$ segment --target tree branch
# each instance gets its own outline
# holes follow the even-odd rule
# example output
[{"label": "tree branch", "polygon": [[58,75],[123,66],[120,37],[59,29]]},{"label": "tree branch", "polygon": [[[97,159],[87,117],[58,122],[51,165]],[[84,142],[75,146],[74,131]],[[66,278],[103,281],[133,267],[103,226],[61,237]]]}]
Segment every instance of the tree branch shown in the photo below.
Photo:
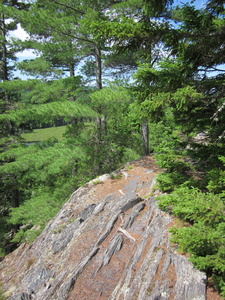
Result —
[{"label": "tree branch", "polygon": [[66,36],[71,37],[78,40],[83,41],[90,43],[94,45],[96,45],[96,43],[88,39],[84,38],[68,33],[65,32],[61,30],[54,28],[56,27],[51,26],[50,27],[52,30],[57,32]]},{"label": "tree branch", "polygon": [[53,2],[54,2],[54,3],[64,7],[72,10],[82,15],[86,14],[82,11],[74,8],[66,4],[61,3],[55,0],[49,0]]},{"label": "tree branch", "polygon": [[217,71],[221,72],[225,72],[225,70],[214,68],[216,67],[209,67],[207,68],[208,67],[204,68],[205,69],[201,68],[203,69],[199,68],[198,71],[211,72],[217,72]]}]

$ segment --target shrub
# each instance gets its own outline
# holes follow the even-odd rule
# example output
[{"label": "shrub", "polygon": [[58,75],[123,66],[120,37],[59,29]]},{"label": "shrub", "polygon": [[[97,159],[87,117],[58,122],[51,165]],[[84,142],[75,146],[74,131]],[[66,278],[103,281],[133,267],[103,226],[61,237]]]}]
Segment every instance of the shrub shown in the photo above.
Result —
[{"label": "shrub", "polygon": [[172,234],[172,242],[178,243],[180,251],[190,253],[190,259],[197,268],[205,272],[213,278],[215,285],[223,296],[225,297],[225,213],[224,215],[225,205],[221,197],[212,193],[204,193],[196,188],[181,187],[175,190],[171,194],[158,197],[158,204],[160,208],[186,221],[193,226],[175,227],[170,230]]}]

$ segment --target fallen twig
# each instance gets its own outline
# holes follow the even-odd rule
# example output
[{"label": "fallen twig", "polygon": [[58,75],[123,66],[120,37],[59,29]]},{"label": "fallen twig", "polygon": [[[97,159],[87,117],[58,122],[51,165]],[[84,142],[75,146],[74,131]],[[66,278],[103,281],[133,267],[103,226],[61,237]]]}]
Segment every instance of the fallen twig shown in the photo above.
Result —
[{"label": "fallen twig", "polygon": [[120,227],[116,230],[120,232],[121,232],[125,235],[131,240],[134,242],[137,240],[129,234],[126,230]]}]

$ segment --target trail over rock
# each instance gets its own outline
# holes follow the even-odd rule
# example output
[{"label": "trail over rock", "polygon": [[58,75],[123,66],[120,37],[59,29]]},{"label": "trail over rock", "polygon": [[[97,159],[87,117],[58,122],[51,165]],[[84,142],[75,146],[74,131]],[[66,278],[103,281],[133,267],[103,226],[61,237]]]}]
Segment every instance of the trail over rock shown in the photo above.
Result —
[{"label": "trail over rock", "polygon": [[173,225],[173,219],[167,214],[158,209],[154,196],[157,192],[153,190],[156,176],[159,171],[151,157],[145,157],[128,165],[122,170],[112,175],[104,175],[86,184],[74,192],[54,219],[47,226],[40,236],[31,244],[24,244],[7,256],[0,264],[2,286],[8,299],[13,300],[35,299],[40,300],[66,300],[83,299],[94,300],[99,299],[122,300],[130,300],[134,299],[143,300],[173,300],[206,300],[206,275],[193,267],[186,257],[177,253],[175,245],[170,245],[168,229]]}]

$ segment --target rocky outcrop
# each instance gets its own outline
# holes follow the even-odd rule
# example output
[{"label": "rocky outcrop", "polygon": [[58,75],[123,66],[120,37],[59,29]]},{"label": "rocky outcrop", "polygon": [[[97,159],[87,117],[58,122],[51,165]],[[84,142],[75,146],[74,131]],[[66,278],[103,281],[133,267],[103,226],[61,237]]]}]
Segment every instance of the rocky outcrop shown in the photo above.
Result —
[{"label": "rocky outcrop", "polygon": [[173,224],[173,219],[167,214],[158,209],[154,195],[158,192],[154,190],[155,178],[158,171],[152,158],[146,157],[127,166],[122,170],[112,175],[101,176],[78,189],[65,204],[58,214],[47,226],[41,235],[31,244],[24,244],[4,259],[0,266],[1,270],[0,280],[6,296],[11,300],[37,299],[42,300],[102,299],[119,300],[124,299],[128,300],[135,299],[142,300],[146,299],[155,300],[171,299],[184,300],[201,300],[206,299],[206,274],[194,269],[185,256],[180,255],[176,250],[176,246],[170,243],[168,230]]}]

